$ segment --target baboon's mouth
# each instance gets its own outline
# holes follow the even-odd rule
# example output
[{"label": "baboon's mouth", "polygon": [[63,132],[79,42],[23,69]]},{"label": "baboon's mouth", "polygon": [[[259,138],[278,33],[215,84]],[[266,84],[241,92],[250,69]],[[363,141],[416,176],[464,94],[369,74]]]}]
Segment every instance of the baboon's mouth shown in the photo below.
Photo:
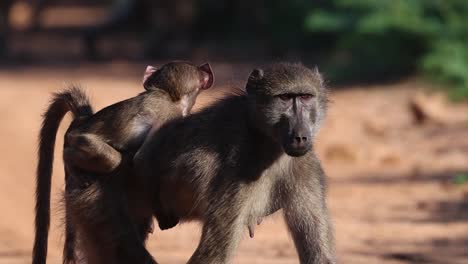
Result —
[{"label": "baboon's mouth", "polygon": [[312,148],[309,146],[301,147],[285,146],[284,145],[284,150],[287,155],[294,157],[299,157],[304,155]]}]

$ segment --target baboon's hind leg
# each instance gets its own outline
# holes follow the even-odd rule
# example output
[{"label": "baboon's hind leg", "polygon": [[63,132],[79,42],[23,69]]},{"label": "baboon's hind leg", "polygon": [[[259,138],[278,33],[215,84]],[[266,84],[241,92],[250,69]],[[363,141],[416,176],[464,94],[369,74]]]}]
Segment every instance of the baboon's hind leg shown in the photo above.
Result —
[{"label": "baboon's hind leg", "polygon": [[73,187],[73,181],[71,181],[69,172],[65,168],[65,192],[63,196],[64,201],[65,205],[65,239],[63,251],[63,264],[75,264],[77,263],[75,251],[76,243],[76,232],[72,223],[70,206],[67,197],[67,193],[69,193]]},{"label": "baboon's hind leg", "polygon": [[63,264],[73,264],[77,263],[76,258],[75,250],[76,242],[76,233],[72,225],[68,215],[66,213],[65,220],[65,240],[63,252]]}]

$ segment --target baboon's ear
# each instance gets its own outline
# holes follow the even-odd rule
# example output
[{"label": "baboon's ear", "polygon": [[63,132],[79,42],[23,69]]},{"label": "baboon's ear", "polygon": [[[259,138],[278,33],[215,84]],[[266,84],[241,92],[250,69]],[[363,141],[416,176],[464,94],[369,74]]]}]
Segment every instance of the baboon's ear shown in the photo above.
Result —
[{"label": "baboon's ear", "polygon": [[318,66],[315,66],[313,70],[314,73],[316,77],[319,81],[321,86],[325,85],[324,84],[324,81],[322,75],[319,71]]},{"label": "baboon's ear", "polygon": [[209,63],[204,63],[198,67],[202,74],[202,88],[200,89],[207,89],[211,87],[213,85],[214,81],[214,75],[212,71],[212,69]]},{"label": "baboon's ear", "polygon": [[148,65],[145,70],[143,78],[143,85],[146,90],[149,90],[151,86],[151,83],[149,83],[150,79],[150,78],[154,73],[158,71],[158,68],[157,68],[153,66]]},{"label": "baboon's ear", "polygon": [[257,69],[259,68],[255,69],[251,72],[249,77],[249,81],[257,81],[263,79],[264,73],[265,72],[261,69]]},{"label": "baboon's ear", "polygon": [[261,69],[257,68],[252,71],[249,76],[246,88],[248,94],[249,93],[253,93],[256,88],[259,81],[263,79],[264,75],[264,71]]},{"label": "baboon's ear", "polygon": [[159,69],[153,66],[148,65],[145,70],[143,78],[143,83],[145,83],[152,74],[158,70]]}]

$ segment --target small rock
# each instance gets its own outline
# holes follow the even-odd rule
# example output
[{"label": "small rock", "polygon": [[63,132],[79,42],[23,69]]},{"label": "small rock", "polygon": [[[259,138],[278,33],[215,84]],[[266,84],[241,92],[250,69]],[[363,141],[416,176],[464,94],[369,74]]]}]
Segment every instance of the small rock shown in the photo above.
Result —
[{"label": "small rock", "polygon": [[420,253],[400,252],[394,252],[396,253],[384,254],[384,258],[391,259],[393,259],[406,262],[415,263],[428,263],[429,261],[426,257],[426,256]]},{"label": "small rock", "polygon": [[424,201],[418,201],[416,205],[417,209],[421,210],[425,210],[429,208],[429,206],[428,202]]},{"label": "small rock", "polygon": [[466,122],[466,118],[460,117],[459,111],[455,111],[455,109],[450,108],[449,104],[445,96],[441,94],[429,94],[420,92],[411,98],[408,104],[409,110],[412,115],[415,124],[420,125],[430,123],[441,125],[448,125],[461,122]]},{"label": "small rock", "polygon": [[343,144],[332,144],[334,145],[327,146],[325,152],[325,158],[328,160],[333,161],[337,161],[348,162],[353,163],[357,161],[357,156],[356,152],[351,149],[351,148]]},{"label": "small rock", "polygon": [[401,160],[399,156],[393,153],[390,153],[385,155],[380,158],[380,164],[387,166],[392,166],[397,165],[399,164]]},{"label": "small rock", "polygon": [[380,122],[380,123],[374,120],[373,121],[369,120],[367,120],[363,122],[363,128],[365,133],[376,137],[383,137],[388,133],[386,133],[388,129],[386,125]]}]

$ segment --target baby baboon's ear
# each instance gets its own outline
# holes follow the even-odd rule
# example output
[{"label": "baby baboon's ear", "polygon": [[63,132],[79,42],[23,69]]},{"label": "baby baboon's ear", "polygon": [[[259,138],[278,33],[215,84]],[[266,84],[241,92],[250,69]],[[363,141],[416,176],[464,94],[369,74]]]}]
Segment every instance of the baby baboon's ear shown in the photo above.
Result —
[{"label": "baby baboon's ear", "polygon": [[143,85],[146,90],[150,90],[152,85],[151,82],[151,78],[149,77],[153,76],[154,73],[158,71],[158,68],[157,68],[153,66],[148,65],[145,70],[143,78]]},{"label": "baby baboon's ear", "polygon": [[202,74],[202,80],[201,78],[202,86],[202,90],[210,88],[213,85],[214,81],[214,75],[212,71],[212,69],[209,63],[204,63],[206,64],[203,64],[198,67]]}]

